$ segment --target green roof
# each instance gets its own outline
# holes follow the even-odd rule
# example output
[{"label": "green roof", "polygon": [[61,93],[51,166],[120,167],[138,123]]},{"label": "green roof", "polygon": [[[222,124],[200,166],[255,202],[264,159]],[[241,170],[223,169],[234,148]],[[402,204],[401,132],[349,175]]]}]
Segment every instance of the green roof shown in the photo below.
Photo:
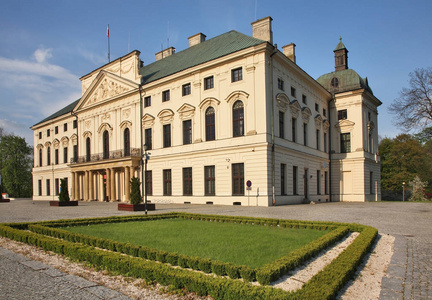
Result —
[{"label": "green roof", "polygon": [[340,36],[340,41],[334,51],[340,50],[342,49],[346,49],[345,45],[342,43],[342,39]]},{"label": "green roof", "polygon": [[[319,77],[317,80],[321,85],[329,91],[336,93],[350,91],[362,88],[368,90],[372,94],[373,94],[372,90],[368,84],[367,78],[360,77],[358,73],[351,69],[347,69],[345,70],[337,71],[325,74]],[[338,87],[331,86],[331,82],[333,78],[337,78],[338,82]]]},{"label": "green roof", "polygon": [[148,65],[141,68],[140,73],[143,77],[142,82],[144,84],[157,80],[176,73],[198,65],[230,54],[241,50],[261,44],[266,42],[262,40],[251,37],[233,30],[198,44]]},{"label": "green roof", "polygon": [[79,98],[78,100],[77,100],[70,104],[58,111],[51,115],[34,125],[32,126],[35,126],[42,123],[56,118],[63,115],[71,113],[80,100]]}]

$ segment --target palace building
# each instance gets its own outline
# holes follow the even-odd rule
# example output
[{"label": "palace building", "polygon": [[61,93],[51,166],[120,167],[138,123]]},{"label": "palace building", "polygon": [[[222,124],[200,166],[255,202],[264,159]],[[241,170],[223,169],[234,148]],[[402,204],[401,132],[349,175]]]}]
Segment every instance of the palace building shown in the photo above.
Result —
[{"label": "palace building", "polygon": [[[58,200],[60,178],[67,178],[71,200],[98,201],[129,201],[130,179],[134,176],[143,180],[148,199],[153,203],[173,203],[258,206],[266,206],[313,202],[344,201],[376,201],[381,199],[378,145],[377,107],[382,104],[373,94],[367,80],[348,67],[348,51],[341,40],[334,51],[335,70],[315,80],[296,64],[295,44],[286,45],[280,50],[273,44],[272,19],[267,17],[252,23],[252,37],[233,30],[207,40],[202,32],[189,37],[189,48],[178,52],[172,47],[157,53],[155,62],[145,65],[140,59],[140,51],[134,51],[99,68],[80,78],[82,85],[82,97],[33,126],[34,138],[33,200]],[[146,173],[141,169],[145,150],[149,157]]]}]

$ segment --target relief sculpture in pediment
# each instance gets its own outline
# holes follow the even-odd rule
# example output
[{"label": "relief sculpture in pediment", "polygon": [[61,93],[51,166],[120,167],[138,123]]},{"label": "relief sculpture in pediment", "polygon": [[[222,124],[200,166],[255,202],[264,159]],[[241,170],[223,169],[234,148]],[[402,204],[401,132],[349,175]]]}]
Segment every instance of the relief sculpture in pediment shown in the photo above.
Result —
[{"label": "relief sculpture in pediment", "polygon": [[125,92],[129,90],[129,88],[122,86],[115,82],[104,79],[101,84],[97,87],[90,98],[88,102],[90,104],[94,103],[100,100],[109,98],[120,94]]}]

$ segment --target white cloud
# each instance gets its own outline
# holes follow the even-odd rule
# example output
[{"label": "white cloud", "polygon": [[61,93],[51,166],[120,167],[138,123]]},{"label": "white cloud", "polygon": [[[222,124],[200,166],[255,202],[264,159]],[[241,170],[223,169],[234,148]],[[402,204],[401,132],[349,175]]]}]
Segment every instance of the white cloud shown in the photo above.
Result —
[{"label": "white cloud", "polygon": [[44,48],[42,45],[42,47],[38,49],[34,52],[34,56],[37,62],[39,63],[43,63],[48,59],[52,57],[52,49],[50,48]]}]

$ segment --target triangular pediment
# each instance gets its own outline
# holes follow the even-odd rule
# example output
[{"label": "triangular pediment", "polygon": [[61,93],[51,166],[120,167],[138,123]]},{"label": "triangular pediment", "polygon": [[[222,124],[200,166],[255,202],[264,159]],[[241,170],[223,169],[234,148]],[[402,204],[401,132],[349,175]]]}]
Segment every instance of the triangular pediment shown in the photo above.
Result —
[{"label": "triangular pediment", "polygon": [[296,100],[294,100],[289,103],[291,104],[289,104],[292,116],[296,118],[298,117],[299,111],[301,111],[301,107],[298,101]]},{"label": "triangular pediment", "polygon": [[82,96],[81,99],[75,109],[75,111],[90,107],[101,104],[101,103],[112,100],[116,98],[132,91],[138,89],[139,85],[134,82],[103,70],[101,70],[94,80],[86,90]]},{"label": "triangular pediment", "polygon": [[195,111],[195,107],[189,104],[186,103],[182,105],[177,111],[181,119],[188,119],[192,117],[193,117]]},{"label": "triangular pediment", "polygon": [[337,129],[342,130],[342,129],[347,130],[352,129],[355,124],[355,123],[346,119],[342,119],[344,120],[340,120],[335,126]]}]

